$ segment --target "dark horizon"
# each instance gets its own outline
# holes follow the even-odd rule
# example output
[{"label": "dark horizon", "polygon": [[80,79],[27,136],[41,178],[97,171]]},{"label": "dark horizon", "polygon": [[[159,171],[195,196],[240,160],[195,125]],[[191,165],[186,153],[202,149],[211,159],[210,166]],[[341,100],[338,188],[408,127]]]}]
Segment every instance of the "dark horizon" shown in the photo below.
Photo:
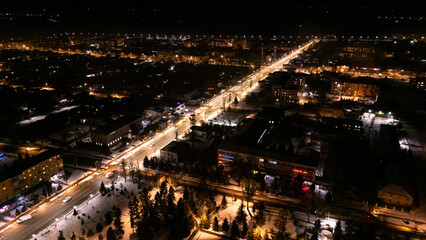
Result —
[{"label": "dark horizon", "polygon": [[319,2],[311,1],[283,2],[274,4],[270,1],[250,1],[246,2],[238,1],[229,2],[225,1],[206,2],[190,1],[175,1],[165,0],[161,1],[132,3],[128,1],[75,1],[63,3],[48,0],[32,1],[21,0],[5,3],[0,9],[0,35],[9,36],[19,36],[71,32],[98,32],[115,33],[119,32],[163,34],[175,33],[182,34],[260,34],[264,35],[287,34],[360,34],[424,33],[426,28],[426,17],[422,7],[422,1],[404,1],[404,5],[398,1],[352,1],[348,2],[328,1]]}]

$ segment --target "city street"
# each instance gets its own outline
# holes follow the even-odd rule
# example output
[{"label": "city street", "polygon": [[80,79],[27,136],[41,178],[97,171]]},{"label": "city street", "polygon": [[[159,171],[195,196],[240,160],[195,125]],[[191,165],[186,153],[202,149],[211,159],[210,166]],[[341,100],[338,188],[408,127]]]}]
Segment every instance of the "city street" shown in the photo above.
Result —
[{"label": "city street", "polygon": [[[133,148],[126,151],[125,153],[109,162],[110,168],[97,177],[93,172],[88,178],[93,177],[93,179],[81,183],[68,189],[64,195],[48,203],[41,205],[36,212],[32,214],[33,218],[20,224],[15,222],[0,231],[0,238],[5,240],[28,239],[34,234],[43,230],[48,226],[54,223],[56,219],[61,217],[73,209],[73,207],[82,203],[90,197],[90,194],[95,194],[99,189],[101,181],[106,181],[104,174],[112,170],[117,170],[120,162],[124,158],[139,162],[141,164],[144,157],[152,155],[171,142],[179,135],[186,133],[190,129],[191,125],[189,118],[184,118],[154,136],[149,140]],[[196,121],[204,120],[216,115],[222,111],[224,106],[228,106],[233,101],[226,101],[231,93],[231,100],[236,97],[240,99],[244,98],[250,91],[257,87],[257,82],[263,79],[273,72],[277,70],[294,58],[313,44],[318,40],[313,40],[279,60],[246,77],[244,81],[239,84],[216,96],[195,111]],[[62,199],[70,195],[73,198],[68,202],[63,204]]]}]

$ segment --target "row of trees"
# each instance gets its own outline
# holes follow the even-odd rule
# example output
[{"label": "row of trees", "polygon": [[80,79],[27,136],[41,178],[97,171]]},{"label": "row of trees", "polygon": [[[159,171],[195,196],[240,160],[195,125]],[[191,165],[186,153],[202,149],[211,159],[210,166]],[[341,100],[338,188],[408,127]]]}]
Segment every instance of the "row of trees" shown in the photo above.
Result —
[{"label": "row of trees", "polygon": [[138,197],[134,196],[133,200],[129,202],[129,208],[130,224],[138,239],[145,240],[155,239],[156,235],[153,233],[162,234],[173,234],[173,239],[182,239],[188,236],[196,223],[188,203],[188,197],[180,198],[176,204],[175,194],[173,186],[167,188],[167,183],[165,180],[161,185],[159,190],[155,195],[153,199],[146,188],[143,189]]}]

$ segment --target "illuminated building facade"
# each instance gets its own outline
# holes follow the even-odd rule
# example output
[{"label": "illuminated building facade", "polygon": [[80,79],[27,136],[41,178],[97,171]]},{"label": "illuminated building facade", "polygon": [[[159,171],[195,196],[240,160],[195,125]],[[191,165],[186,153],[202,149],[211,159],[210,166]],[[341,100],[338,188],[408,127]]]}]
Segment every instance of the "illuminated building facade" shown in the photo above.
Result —
[{"label": "illuminated building facade", "polygon": [[37,155],[29,159],[19,160],[16,165],[12,165],[13,169],[9,172],[3,173],[0,179],[0,203],[3,203],[14,198],[29,189],[44,181],[48,181],[55,175],[63,172],[63,160],[60,154],[48,150]]},{"label": "illuminated building facade", "polygon": [[106,124],[107,125],[102,126],[96,130],[91,132],[91,139],[93,143],[99,146],[103,146],[109,148],[119,143],[122,139],[128,135],[132,128],[136,129],[140,129],[142,123],[143,117],[135,115],[127,115]]},{"label": "illuminated building facade", "polygon": [[344,81],[338,80],[331,82],[331,94],[340,99],[341,100],[365,101],[377,101],[378,96],[379,92],[379,87],[375,84],[366,81],[358,80],[346,80]]},{"label": "illuminated building facade", "polygon": [[362,121],[350,119],[340,118],[326,117],[322,117],[321,122],[323,123],[323,127],[326,129],[334,131],[343,132],[354,134],[360,134],[364,133],[363,125]]},{"label": "illuminated building facade", "polygon": [[413,197],[409,194],[407,192],[402,186],[394,184],[389,184],[383,188],[378,191],[378,199],[383,203],[395,206],[408,207],[412,205],[413,203]]},{"label": "illuminated building facade", "polygon": [[298,87],[290,87],[276,86],[272,86],[272,91],[275,98],[276,102],[285,103],[297,103],[299,98],[298,97]]},{"label": "illuminated building facade", "polygon": [[236,159],[240,159],[244,161],[251,161],[257,168],[253,169],[253,173],[259,172],[266,175],[277,176],[289,176],[293,178],[298,176],[300,173],[305,182],[314,183],[318,164],[318,161],[310,157],[283,154],[264,150],[232,145],[221,145],[218,149],[218,166],[222,166],[226,172],[231,169],[231,162]]}]

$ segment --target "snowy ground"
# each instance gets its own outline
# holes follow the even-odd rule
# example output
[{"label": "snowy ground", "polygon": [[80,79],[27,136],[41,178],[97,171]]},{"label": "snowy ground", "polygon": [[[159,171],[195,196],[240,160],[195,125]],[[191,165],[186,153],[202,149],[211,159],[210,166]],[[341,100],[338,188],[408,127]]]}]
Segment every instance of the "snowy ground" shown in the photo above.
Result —
[{"label": "snowy ground", "polygon": [[[59,231],[62,230],[66,238],[71,237],[72,233],[74,232],[76,236],[83,236],[82,234],[83,228],[86,233],[90,230],[96,234],[92,237],[96,240],[98,235],[95,228],[98,222],[101,222],[104,226],[102,233],[103,236],[106,236],[106,232],[110,226],[105,226],[105,217],[106,212],[111,211],[114,205],[119,206],[122,212],[122,221],[124,224],[125,234],[124,239],[129,239],[129,236],[132,231],[130,227],[127,205],[131,198],[130,193],[131,191],[138,192],[136,184],[133,184],[129,181],[125,183],[123,178],[118,179],[116,182],[115,187],[119,189],[111,197],[103,196],[99,194],[95,194],[87,201],[78,206],[74,206],[78,213],[78,215],[74,216],[72,211],[61,218],[56,220],[52,225],[35,235],[33,239],[41,240],[46,239],[56,239],[59,235]],[[128,191],[123,195],[119,194],[121,183]],[[84,225],[81,224],[81,219],[84,219]],[[106,184],[107,188],[110,184]],[[87,239],[91,239],[85,236]]]},{"label": "snowy ground", "polygon": [[208,232],[199,231],[195,237],[192,239],[197,240],[217,240],[222,239],[224,238],[207,233]]},{"label": "snowy ground", "polygon": [[[286,230],[290,235],[291,238],[296,238],[298,234],[304,233],[308,228],[312,228],[315,221],[315,216],[311,215],[309,221],[306,213],[298,212],[291,213],[290,210],[285,210],[286,222]],[[238,209],[241,204],[241,200],[237,199],[235,202],[232,197],[226,197],[227,203],[227,208],[225,209],[220,208],[220,210],[211,218],[217,217],[220,225],[223,221],[226,217],[230,225],[236,216],[236,214]],[[280,212],[283,209],[272,207],[266,207],[265,211],[266,219],[265,225],[257,227],[263,235],[265,231],[271,232],[269,231],[274,228],[274,224],[278,217]],[[337,221],[334,219],[328,219],[320,219],[323,231],[320,238],[326,240],[330,239],[330,232],[325,229],[334,229]],[[216,198],[217,205],[221,205],[222,195],[218,195]],[[249,220],[249,215],[245,207],[244,210],[247,214],[247,219]],[[342,221],[342,227],[344,230],[344,224]]]},{"label": "snowy ground", "polygon": [[[41,240],[56,239],[59,235],[59,230],[63,231],[65,238],[71,238],[73,231],[77,237],[83,236],[87,239],[98,239],[98,234],[95,228],[98,222],[101,222],[104,226],[104,227],[101,233],[105,238],[108,229],[113,223],[105,227],[105,215],[108,211],[112,211],[114,205],[119,206],[122,212],[121,220],[123,223],[125,233],[122,239],[130,239],[130,234],[134,232],[131,228],[128,214],[129,210],[127,206],[129,201],[133,198],[130,194],[132,190],[136,194],[141,190],[137,189],[137,184],[134,184],[130,181],[124,182],[124,178],[120,178],[115,182],[115,186],[118,190],[111,197],[103,196],[99,194],[95,194],[87,201],[78,206],[73,207],[77,210],[78,215],[74,216],[72,211],[65,215],[50,226],[32,237],[34,239]],[[181,187],[175,189],[176,202],[183,194],[183,188]],[[86,233],[90,230],[95,234],[91,237],[82,234],[83,228]],[[159,188],[155,187],[150,192],[152,199]],[[123,189],[126,188],[127,190],[124,195],[120,195],[121,188],[121,184],[123,184]],[[105,183],[107,188],[111,186],[110,183]],[[81,217],[84,221],[84,225],[81,224]]]}]

